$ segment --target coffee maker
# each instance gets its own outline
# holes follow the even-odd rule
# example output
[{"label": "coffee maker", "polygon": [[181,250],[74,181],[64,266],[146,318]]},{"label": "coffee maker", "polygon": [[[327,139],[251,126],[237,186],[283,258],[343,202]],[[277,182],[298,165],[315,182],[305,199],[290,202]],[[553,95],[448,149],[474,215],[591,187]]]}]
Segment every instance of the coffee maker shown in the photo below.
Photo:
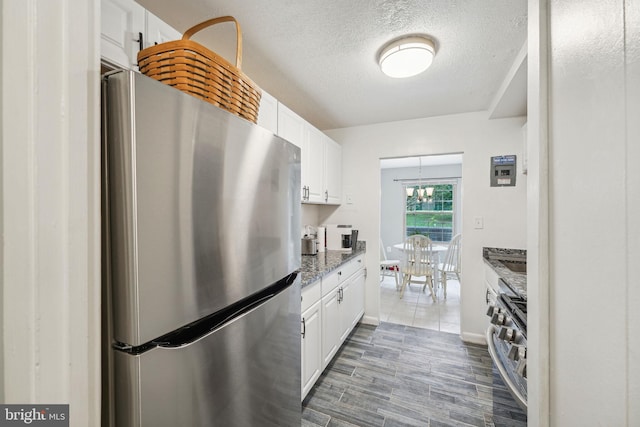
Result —
[{"label": "coffee maker", "polygon": [[350,252],[355,245],[357,238],[357,230],[353,230],[351,225],[339,224],[325,224],[326,234],[326,249],[330,250]]}]

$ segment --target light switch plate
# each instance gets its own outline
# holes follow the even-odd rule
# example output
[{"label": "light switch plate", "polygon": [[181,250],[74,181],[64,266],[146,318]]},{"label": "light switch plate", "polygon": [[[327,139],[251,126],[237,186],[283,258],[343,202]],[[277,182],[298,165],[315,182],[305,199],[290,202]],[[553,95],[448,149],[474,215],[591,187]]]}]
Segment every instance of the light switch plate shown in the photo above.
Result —
[{"label": "light switch plate", "polygon": [[353,204],[353,196],[350,192],[349,194],[346,194],[346,203],[349,204]]},{"label": "light switch plate", "polygon": [[483,217],[474,217],[474,229],[483,229]]}]

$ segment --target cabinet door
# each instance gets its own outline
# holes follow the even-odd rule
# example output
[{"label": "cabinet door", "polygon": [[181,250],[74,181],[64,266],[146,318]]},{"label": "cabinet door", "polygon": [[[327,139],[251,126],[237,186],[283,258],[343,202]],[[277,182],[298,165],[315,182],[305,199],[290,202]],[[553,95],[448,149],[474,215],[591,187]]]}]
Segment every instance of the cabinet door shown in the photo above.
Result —
[{"label": "cabinet door", "polygon": [[180,40],[182,38],[182,34],[153,14],[147,11],[145,15],[146,17],[146,28],[144,44],[145,48],[151,46],[170,41]]},{"label": "cabinet door", "polygon": [[340,290],[339,304],[339,330],[338,332],[340,345],[342,344],[349,334],[351,330],[352,304],[353,297],[352,295],[353,291],[352,280],[350,279],[343,283]]},{"label": "cabinet door", "polygon": [[326,198],[324,185],[325,141],[326,136],[320,131],[307,123],[308,135],[308,142],[306,152],[302,154],[303,162],[302,166],[306,184],[308,188],[308,195],[307,202],[314,203],[326,203]]},{"label": "cabinet door", "polygon": [[355,276],[353,280],[353,288],[352,293],[353,299],[351,307],[352,307],[352,317],[351,321],[352,323],[351,328],[353,329],[360,320],[364,314],[365,302],[365,296],[366,274],[364,269],[361,269]]},{"label": "cabinet door", "polygon": [[284,105],[278,102],[278,135],[302,149],[305,138],[305,123],[303,119]]},{"label": "cabinet door", "polygon": [[341,204],[342,196],[342,147],[337,143],[327,136],[325,134],[325,168],[324,179],[326,195],[326,203],[331,204]]},{"label": "cabinet door", "polygon": [[101,0],[101,55],[104,61],[118,68],[131,69],[137,69],[137,54],[140,49],[140,35],[145,33],[145,12],[144,8],[132,0]]},{"label": "cabinet door", "polygon": [[322,334],[322,369],[324,369],[332,359],[340,345],[339,335],[340,325],[340,319],[338,295],[339,295],[339,288],[337,288],[322,298],[322,310],[321,314]]},{"label": "cabinet door", "polygon": [[275,134],[278,134],[278,102],[273,96],[263,90],[261,98],[258,117],[257,124],[269,130]]},{"label": "cabinet door", "polygon": [[319,300],[302,314],[303,331],[301,347],[302,363],[302,385],[302,399],[304,399],[322,372],[322,356],[321,347],[322,343],[321,326],[321,303]]},{"label": "cabinet door", "polygon": [[306,150],[305,146],[308,140],[305,134],[306,132],[304,120],[287,107],[280,103],[278,103],[277,125],[278,131],[278,135],[297,146],[301,149],[301,197],[302,201],[305,201],[307,196],[307,185],[305,179],[306,178],[305,155]]},{"label": "cabinet door", "polygon": [[364,291],[365,277],[364,270],[360,270],[343,284],[342,288],[342,296],[339,309],[340,313],[340,340],[341,344],[345,340],[356,325],[364,313]]}]

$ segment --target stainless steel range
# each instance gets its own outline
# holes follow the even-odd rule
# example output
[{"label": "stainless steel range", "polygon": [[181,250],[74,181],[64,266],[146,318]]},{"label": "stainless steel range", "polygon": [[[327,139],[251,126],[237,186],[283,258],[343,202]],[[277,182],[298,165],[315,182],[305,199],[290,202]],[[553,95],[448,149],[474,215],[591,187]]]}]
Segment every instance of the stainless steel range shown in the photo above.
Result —
[{"label": "stainless steel range", "polygon": [[500,279],[499,293],[495,299],[488,300],[489,306],[487,313],[491,320],[486,335],[489,352],[501,376],[517,402],[523,409],[527,409],[527,303],[526,296],[519,294],[508,286],[504,281]]}]

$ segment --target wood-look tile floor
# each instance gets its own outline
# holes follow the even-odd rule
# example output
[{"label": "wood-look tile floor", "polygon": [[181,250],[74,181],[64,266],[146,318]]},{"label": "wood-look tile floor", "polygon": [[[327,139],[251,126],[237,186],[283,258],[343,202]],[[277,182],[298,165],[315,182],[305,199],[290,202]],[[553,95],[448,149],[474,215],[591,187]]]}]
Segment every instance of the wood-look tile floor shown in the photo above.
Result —
[{"label": "wood-look tile floor", "polygon": [[414,426],[429,427],[452,426],[526,426],[526,414],[516,404],[493,366],[486,347],[465,343],[455,334],[389,323],[382,323],[378,326],[358,325],[303,402],[302,426]]}]

